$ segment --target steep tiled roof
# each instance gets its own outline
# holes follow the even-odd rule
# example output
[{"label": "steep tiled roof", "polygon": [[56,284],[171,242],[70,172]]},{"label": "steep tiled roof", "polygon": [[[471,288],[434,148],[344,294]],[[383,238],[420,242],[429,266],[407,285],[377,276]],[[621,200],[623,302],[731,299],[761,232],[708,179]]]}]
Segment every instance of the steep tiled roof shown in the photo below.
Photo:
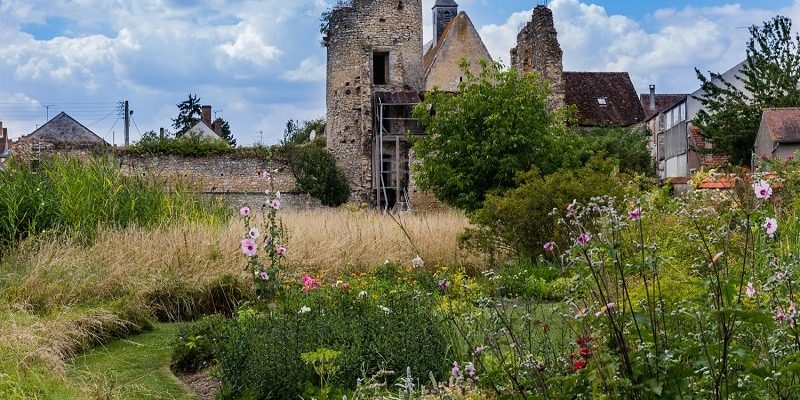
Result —
[{"label": "steep tiled roof", "polygon": [[423,70],[428,71],[433,63],[438,52],[448,35],[457,18],[454,18],[450,21],[449,21],[440,35],[438,41],[432,44],[425,53],[423,59]]},{"label": "steep tiled roof", "polygon": [[86,127],[64,112],[59,113],[59,114],[24,138],[28,138],[51,142],[55,143],[96,144],[108,145],[108,143]]},{"label": "steep tiled roof", "polygon": [[645,117],[641,102],[627,72],[563,72],[566,105],[576,105],[578,125],[587,127],[616,126],[626,127],[643,122]]},{"label": "steep tiled roof", "polygon": [[650,94],[640,94],[641,103],[645,114],[645,121],[648,121],[659,113],[672,107],[687,98],[689,94],[655,94],[656,106],[654,111],[650,109]]},{"label": "steep tiled roof", "polygon": [[777,143],[800,143],[800,108],[767,108],[763,110],[762,119],[773,141]]}]

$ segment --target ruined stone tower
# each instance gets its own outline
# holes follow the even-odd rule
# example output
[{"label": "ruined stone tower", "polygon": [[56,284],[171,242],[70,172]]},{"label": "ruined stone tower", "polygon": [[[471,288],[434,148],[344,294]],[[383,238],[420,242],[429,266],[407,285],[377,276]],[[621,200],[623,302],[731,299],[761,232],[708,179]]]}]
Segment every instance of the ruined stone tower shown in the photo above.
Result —
[{"label": "ruined stone tower", "polygon": [[519,71],[527,73],[536,71],[541,74],[543,78],[550,82],[551,92],[551,105],[556,108],[564,107],[565,101],[565,90],[563,78],[563,53],[558,40],[552,12],[548,7],[541,5],[534,8],[532,20],[517,35],[517,46],[510,51],[511,67]]},{"label": "ruined stone tower", "polygon": [[[403,136],[408,130],[403,125],[404,110],[409,111],[412,104],[419,101],[419,92],[423,87],[422,46],[422,0],[353,0],[332,11],[326,44],[327,50],[327,118],[326,135],[327,145],[350,182],[353,201],[368,201],[374,204],[376,197],[399,199],[404,184],[408,183],[408,146]],[[402,104],[404,109],[391,114],[384,104]]]}]

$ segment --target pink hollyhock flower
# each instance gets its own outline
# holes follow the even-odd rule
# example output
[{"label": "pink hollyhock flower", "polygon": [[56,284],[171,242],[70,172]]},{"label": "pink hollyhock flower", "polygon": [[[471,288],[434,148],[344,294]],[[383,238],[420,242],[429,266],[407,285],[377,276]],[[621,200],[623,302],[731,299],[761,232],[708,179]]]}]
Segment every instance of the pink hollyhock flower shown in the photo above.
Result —
[{"label": "pink hollyhock flower", "polygon": [[275,199],[270,202],[270,207],[276,210],[279,210],[281,205],[281,203],[279,199]]},{"label": "pink hollyhock flower", "polygon": [[573,200],[567,207],[567,211],[566,215],[567,217],[571,216],[574,212],[574,208],[576,205],[576,200]]},{"label": "pink hollyhock flower", "polygon": [[543,247],[545,251],[550,252],[551,252],[554,250],[555,246],[555,242],[551,242],[553,241],[545,243]]},{"label": "pink hollyhock flower", "polygon": [[285,256],[288,251],[284,246],[279,246],[276,250],[277,253],[282,256]]},{"label": "pink hollyhock flower", "polygon": [[774,236],[777,230],[778,224],[776,219],[774,218],[767,218],[762,226],[765,231],[765,232],[770,238],[774,238]]},{"label": "pink hollyhock flower", "polygon": [[628,213],[628,216],[630,220],[635,221],[640,219],[642,215],[642,210],[638,207]]},{"label": "pink hollyhock flower", "polygon": [[259,274],[260,279],[265,281],[269,280],[269,276],[267,272],[263,271]]},{"label": "pink hollyhock flower", "polygon": [[764,180],[760,180],[759,182],[754,185],[754,191],[757,198],[766,200],[770,198],[772,194],[772,189],[769,184],[769,183]]},{"label": "pink hollyhock flower", "polygon": [[745,293],[747,297],[752,297],[757,293],[756,288],[755,288],[753,283],[752,282],[748,282],[747,287]]},{"label": "pink hollyhock flower", "polygon": [[585,233],[581,233],[576,239],[576,243],[580,245],[580,246],[584,246],[590,242],[591,238],[592,238],[590,234]]},{"label": "pink hollyhock flower", "polygon": [[257,251],[256,245],[254,241],[251,239],[245,239],[241,241],[242,249],[242,250],[244,254],[250,257],[254,257],[256,255]]},{"label": "pink hollyhock flower", "polygon": [[247,208],[246,206],[240,209],[240,214],[241,216],[246,217],[250,216],[251,212],[251,211],[248,206]]},{"label": "pink hollyhock flower", "polygon": [[263,179],[270,179],[271,177],[271,173],[270,175],[269,171],[266,170],[262,172],[261,177]]},{"label": "pink hollyhock flower", "polygon": [[251,228],[248,234],[249,237],[254,240],[259,238],[260,236],[260,232],[257,228],[253,227],[254,228]]},{"label": "pink hollyhock flower", "polygon": [[781,281],[785,278],[785,274],[782,272],[777,272],[775,276],[776,280]]}]

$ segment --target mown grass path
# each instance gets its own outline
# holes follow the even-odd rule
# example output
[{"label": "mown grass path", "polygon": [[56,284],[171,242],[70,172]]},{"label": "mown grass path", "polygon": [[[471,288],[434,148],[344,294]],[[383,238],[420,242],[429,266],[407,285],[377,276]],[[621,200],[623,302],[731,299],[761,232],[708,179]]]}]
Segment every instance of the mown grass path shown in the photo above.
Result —
[{"label": "mown grass path", "polygon": [[108,399],[165,399],[188,400],[197,398],[169,370],[171,350],[170,343],[174,337],[178,324],[157,324],[152,332],[126,339],[118,340],[92,350],[74,359],[70,365],[68,376],[72,386],[80,388],[91,398]]}]

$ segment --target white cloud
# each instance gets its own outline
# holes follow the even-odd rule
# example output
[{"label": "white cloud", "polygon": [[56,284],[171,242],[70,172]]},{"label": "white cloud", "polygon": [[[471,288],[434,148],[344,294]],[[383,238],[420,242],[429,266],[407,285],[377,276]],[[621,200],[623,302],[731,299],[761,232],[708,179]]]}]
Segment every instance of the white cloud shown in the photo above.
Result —
[{"label": "white cloud", "polygon": [[[264,66],[271,61],[275,60],[281,53],[281,50],[274,46],[267,44],[262,34],[251,25],[247,24],[241,28],[234,41],[222,44],[218,47],[233,61],[245,61],[250,62],[258,66]],[[222,65],[226,64],[226,60],[220,60]]]},{"label": "white cloud", "polygon": [[288,71],[283,74],[283,78],[288,81],[299,82],[303,81],[307,82],[324,81],[326,78],[326,66],[318,60],[310,57],[302,60],[298,68]]}]

